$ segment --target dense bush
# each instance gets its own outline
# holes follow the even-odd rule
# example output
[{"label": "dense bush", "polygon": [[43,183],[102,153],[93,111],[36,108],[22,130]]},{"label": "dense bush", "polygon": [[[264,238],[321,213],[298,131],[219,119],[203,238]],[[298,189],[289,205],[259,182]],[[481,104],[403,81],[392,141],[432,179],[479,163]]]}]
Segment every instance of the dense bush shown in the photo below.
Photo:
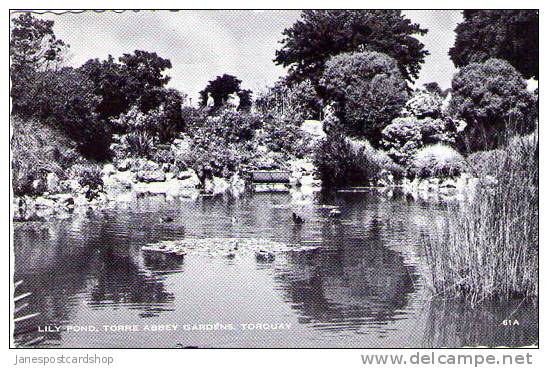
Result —
[{"label": "dense bush", "polygon": [[361,137],[366,137],[376,146],[380,140],[380,134],[383,128],[395,118],[407,100],[406,84],[398,69],[396,61],[385,54],[374,52],[361,52],[340,54],[331,58],[326,64],[326,68],[320,83],[325,89],[327,100],[333,102],[335,110],[347,133]]},{"label": "dense bush", "polygon": [[413,116],[417,118],[431,117],[434,118],[440,117],[442,114],[442,110],[443,100],[439,94],[422,91],[416,91],[413,95],[406,103],[401,115],[406,116]]},{"label": "dense bush", "polygon": [[528,91],[525,79],[506,60],[490,59],[482,63],[472,63],[460,69],[453,78],[452,85],[452,96],[449,107],[450,112],[463,119],[467,122],[461,149],[471,152],[496,148],[502,144],[514,133],[523,134],[530,133],[535,129],[536,111],[534,94]]},{"label": "dense bush", "polygon": [[221,111],[219,115],[208,117],[203,127],[200,128],[200,133],[195,134],[209,135],[213,135],[224,138],[228,142],[234,143],[250,141],[253,137],[256,129],[260,128],[262,125],[261,116],[257,114],[242,113],[226,109]]},{"label": "dense bush", "polygon": [[411,173],[421,178],[436,177],[453,177],[458,176],[467,170],[467,163],[463,156],[454,149],[448,146],[441,144],[437,144],[424,147],[415,154],[411,163],[410,168]]},{"label": "dense bush", "polygon": [[318,146],[314,156],[314,162],[317,168],[318,173],[324,186],[331,187],[371,184],[378,178],[383,170],[396,171],[398,168],[384,152],[376,150],[370,145],[368,141],[352,139],[339,132],[330,134],[327,138],[322,140]]},{"label": "dense bush", "polygon": [[259,115],[226,110],[220,110],[219,115],[208,117],[205,122],[191,133],[192,137],[187,162],[198,174],[203,179],[214,175],[227,177],[236,172],[240,171],[243,163],[248,163],[254,152],[256,145],[252,142],[255,135],[255,130],[261,127],[262,123]]},{"label": "dense bush", "polygon": [[434,118],[428,117],[420,119],[412,116],[395,118],[391,124],[386,127],[382,133],[383,138],[381,144],[391,158],[396,162],[403,165],[407,165],[409,161],[419,149],[427,145],[439,143],[454,145],[456,141],[461,128],[459,122],[449,118]]},{"label": "dense bush", "polygon": [[72,176],[76,178],[79,184],[84,190],[84,194],[88,200],[92,200],[99,196],[99,195],[103,190],[103,183],[101,166],[96,164],[90,163],[75,165],[71,168]]},{"label": "dense bush", "polygon": [[60,178],[65,178],[67,168],[82,160],[75,144],[61,132],[47,125],[33,120],[23,121],[17,118],[12,118],[13,137],[11,142],[12,154],[12,182],[14,195],[37,195],[46,189],[44,185],[34,185],[34,183],[44,182],[48,172],[54,173]]},{"label": "dense bush", "polygon": [[262,128],[256,135],[257,144],[266,146],[270,151],[282,153],[286,158],[291,157],[296,157],[301,158],[312,153],[312,142],[308,134],[299,128],[292,119],[276,118],[270,115],[264,116],[261,117],[262,123]]},{"label": "dense bush", "polygon": [[13,114],[24,119],[36,119],[60,130],[73,140],[84,155],[97,159],[106,159],[109,155],[109,147],[112,136],[107,126],[100,121],[94,112],[100,98],[94,95],[92,83],[83,74],[72,68],[63,68],[57,71],[37,72],[33,78],[25,80],[25,93],[13,101]]},{"label": "dense bush", "polygon": [[449,145],[455,145],[459,134],[466,124],[462,121],[458,121],[443,114],[442,107],[442,100],[438,95],[423,91],[418,91],[414,95],[406,104],[401,113],[402,116],[395,119],[382,131],[382,138],[381,145],[387,152],[391,158],[398,163],[403,165],[407,165],[416,152],[424,146],[439,143],[443,143]]}]

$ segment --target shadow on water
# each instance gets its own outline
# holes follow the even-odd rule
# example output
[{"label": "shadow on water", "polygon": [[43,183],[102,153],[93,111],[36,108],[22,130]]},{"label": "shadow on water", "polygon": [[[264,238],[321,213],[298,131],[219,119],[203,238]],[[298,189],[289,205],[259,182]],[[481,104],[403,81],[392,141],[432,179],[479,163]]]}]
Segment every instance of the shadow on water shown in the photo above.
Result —
[{"label": "shadow on water", "polygon": [[[432,222],[444,220],[448,208],[404,197],[387,198],[372,192],[359,193],[323,193],[312,195],[277,193],[247,193],[237,198],[229,196],[203,197],[193,200],[146,197],[100,210],[76,212],[68,219],[51,219],[45,222],[16,224],[14,233],[15,275],[31,293],[29,313],[38,311],[37,326],[91,325],[105,322],[137,324],[144,320],[182,325],[193,321],[231,323],[244,321],[262,311],[269,311],[268,322],[292,322],[294,327],[278,336],[258,331],[244,333],[240,330],[230,334],[185,333],[184,346],[272,347],[281,337],[294,346],[340,346],[429,347],[475,345],[526,345],[534,343],[539,335],[534,305],[521,305],[513,317],[520,321],[520,327],[501,327],[499,322],[511,313],[514,303],[495,303],[471,310],[461,303],[428,302],[419,274],[424,262],[421,243],[421,235],[431,230]],[[184,237],[211,238],[254,238],[269,239],[288,244],[320,245],[316,251],[279,253],[272,263],[258,264],[255,260],[223,259],[187,256],[183,259],[160,255],[142,254],[141,245]],[[150,332],[127,336],[127,345],[167,347],[158,334]],[[80,344],[82,340],[61,331],[46,334],[50,345],[61,346]],[[116,347],[117,335],[101,335],[101,339],[89,340],[90,347]],[[291,216],[294,211],[306,220],[301,226],[294,225]],[[334,220],[327,215],[332,208],[339,208],[342,215]],[[161,216],[173,217],[173,222],[161,223]],[[182,337],[174,333],[170,338],[180,343]],[[334,334],[344,334],[347,340],[334,339]]]}]

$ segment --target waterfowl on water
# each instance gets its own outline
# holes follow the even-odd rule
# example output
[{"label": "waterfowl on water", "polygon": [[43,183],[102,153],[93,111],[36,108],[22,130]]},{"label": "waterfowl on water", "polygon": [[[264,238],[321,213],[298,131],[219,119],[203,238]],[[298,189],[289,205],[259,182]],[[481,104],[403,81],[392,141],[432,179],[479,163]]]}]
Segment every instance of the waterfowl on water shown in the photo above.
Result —
[{"label": "waterfowl on water", "polygon": [[305,222],[305,221],[302,217],[298,215],[293,212],[292,215],[293,222],[296,224],[301,224]]},{"label": "waterfowl on water", "polygon": [[169,223],[174,221],[174,218],[169,216],[163,216],[160,218],[160,222],[165,223]]},{"label": "waterfowl on water", "polygon": [[329,217],[332,218],[340,217],[341,213],[342,212],[338,209],[332,209],[329,213]]},{"label": "waterfowl on water", "polygon": [[255,253],[255,255],[257,260],[263,262],[273,262],[275,257],[274,254],[265,250],[260,250]]}]

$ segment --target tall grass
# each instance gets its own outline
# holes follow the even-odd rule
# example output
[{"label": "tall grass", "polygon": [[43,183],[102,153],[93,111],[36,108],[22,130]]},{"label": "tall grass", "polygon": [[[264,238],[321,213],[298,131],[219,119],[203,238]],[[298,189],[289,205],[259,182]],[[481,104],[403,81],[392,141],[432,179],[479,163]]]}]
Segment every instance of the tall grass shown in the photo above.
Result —
[{"label": "tall grass", "polygon": [[486,299],[503,299],[533,297],[538,296],[538,251],[539,231],[538,143],[538,136],[534,135],[512,139],[505,149],[507,153],[502,160],[493,162],[490,172],[494,172],[498,182],[493,185],[478,188],[474,200],[463,204],[449,216],[443,235],[435,236],[426,239],[426,250],[432,285],[436,293],[448,297],[462,297],[473,303]]},{"label": "tall grass", "polygon": [[31,194],[41,194],[36,193],[37,189],[33,187],[33,181],[44,177],[46,173],[51,172],[56,174],[61,178],[65,177],[66,169],[76,162],[83,160],[81,156],[76,149],[76,145],[61,132],[51,127],[34,120],[23,120],[11,117],[11,121],[13,132],[11,143],[12,151],[12,177],[14,194],[18,195]]}]

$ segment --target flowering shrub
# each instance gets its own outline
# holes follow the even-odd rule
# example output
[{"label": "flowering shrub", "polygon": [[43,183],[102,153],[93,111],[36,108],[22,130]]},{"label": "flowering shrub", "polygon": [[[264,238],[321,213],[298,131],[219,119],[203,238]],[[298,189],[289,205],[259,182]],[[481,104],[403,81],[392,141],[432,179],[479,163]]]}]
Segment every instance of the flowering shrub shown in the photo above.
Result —
[{"label": "flowering shrub", "polygon": [[415,154],[410,165],[410,171],[415,175],[422,178],[433,177],[453,177],[459,175],[467,170],[467,163],[463,156],[451,147],[441,144],[437,144],[424,147]]},{"label": "flowering shrub", "polygon": [[423,91],[419,91],[407,102],[402,112],[402,117],[395,118],[382,132],[381,146],[385,148],[390,156],[399,164],[407,165],[416,152],[421,148],[427,145],[441,143],[451,145],[455,145],[459,133],[464,129],[465,123],[462,121],[458,121],[442,114],[442,100],[438,95]]},{"label": "flowering shrub", "polygon": [[442,112],[442,107],[443,101],[441,97],[437,94],[431,93],[424,91],[417,91],[407,102],[404,107],[402,115],[407,116],[414,116],[418,118],[429,117],[437,117],[441,116]]},{"label": "flowering shrub", "polygon": [[127,133],[136,132],[147,133],[148,136],[164,143],[171,141],[181,129],[179,128],[183,125],[181,117],[174,118],[173,110],[167,109],[162,105],[157,108],[150,110],[146,113],[141,111],[138,106],[134,106],[126,114],[121,114],[118,118],[111,121],[115,130]]}]

